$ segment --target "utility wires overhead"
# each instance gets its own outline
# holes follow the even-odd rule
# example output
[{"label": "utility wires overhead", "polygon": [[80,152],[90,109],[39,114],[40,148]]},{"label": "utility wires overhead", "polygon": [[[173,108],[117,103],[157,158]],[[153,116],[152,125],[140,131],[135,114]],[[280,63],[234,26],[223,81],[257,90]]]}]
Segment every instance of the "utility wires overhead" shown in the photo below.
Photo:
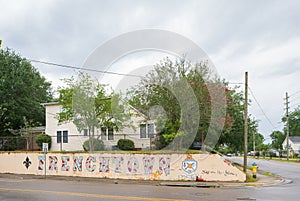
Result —
[{"label": "utility wires overhead", "polygon": [[27,59],[31,62],[43,64],[65,68],[71,69],[80,70],[88,71],[101,73],[108,74],[124,76],[138,77],[141,78],[142,76],[131,74],[120,73],[109,71],[100,70],[91,68],[87,68],[72,66],[71,65],[59,64],[51,62],[42,61],[31,59]]}]

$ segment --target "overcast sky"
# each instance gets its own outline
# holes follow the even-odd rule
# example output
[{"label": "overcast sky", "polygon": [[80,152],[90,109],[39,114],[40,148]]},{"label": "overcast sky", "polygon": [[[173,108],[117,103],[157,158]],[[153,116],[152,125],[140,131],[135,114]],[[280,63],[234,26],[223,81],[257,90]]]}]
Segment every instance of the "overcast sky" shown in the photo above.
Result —
[{"label": "overcast sky", "polygon": [[[126,32],[143,29],[161,29],[171,31],[182,35],[192,40],[207,53],[214,64],[220,76],[230,82],[237,83],[244,82],[244,72],[248,70],[250,88],[263,110],[262,112],[251,93],[249,97],[253,100],[250,109],[250,114],[259,121],[259,131],[267,137],[274,129],[282,129],[282,124],[278,123],[284,113],[284,101],[285,91],[291,94],[300,91],[300,1],[241,1],[235,0],[201,1],[197,0],[193,1],[184,0],[180,1],[164,1],[160,0],[154,1],[82,1],[32,1],[0,0],[0,37],[3,41],[2,46],[11,48],[26,58],[71,65],[81,67],[93,50],[108,40]],[[73,75],[76,71],[47,65],[34,64],[43,75],[56,86],[61,84],[59,79]],[[291,111],[300,101],[300,92],[291,97]],[[266,119],[265,115],[269,118],[270,122]],[[131,56],[130,61],[135,60]]]}]

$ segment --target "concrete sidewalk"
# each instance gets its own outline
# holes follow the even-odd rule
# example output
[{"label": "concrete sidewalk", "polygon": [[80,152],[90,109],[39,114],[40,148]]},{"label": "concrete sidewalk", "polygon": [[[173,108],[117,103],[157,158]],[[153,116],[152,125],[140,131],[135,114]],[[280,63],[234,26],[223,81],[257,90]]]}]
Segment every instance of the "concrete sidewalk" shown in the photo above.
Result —
[{"label": "concrete sidewalk", "polygon": [[[189,187],[210,188],[228,188],[249,187],[254,187],[271,186],[285,184],[293,182],[276,175],[272,176],[267,176],[262,174],[264,173],[260,171],[257,175],[258,181],[256,182],[221,182],[223,181],[217,182],[203,182],[183,181],[179,182],[175,181],[163,182],[160,183],[161,186],[170,186],[185,187]],[[248,173],[251,175],[251,172]]]}]

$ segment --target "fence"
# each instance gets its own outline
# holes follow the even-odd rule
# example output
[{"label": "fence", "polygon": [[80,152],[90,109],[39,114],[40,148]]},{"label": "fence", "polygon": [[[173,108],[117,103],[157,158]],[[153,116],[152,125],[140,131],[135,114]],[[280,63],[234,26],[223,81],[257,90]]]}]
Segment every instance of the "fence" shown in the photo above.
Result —
[{"label": "fence", "polygon": [[0,137],[0,150],[2,151],[6,151],[23,150],[28,150],[32,151],[39,150],[39,148],[35,142],[35,136],[7,136],[3,137]]},{"label": "fence", "polygon": [[[111,139],[106,136],[97,135],[93,136],[103,141],[106,150],[118,150],[117,143],[119,139],[128,139],[133,141],[135,146],[135,150],[157,150],[161,149],[159,144],[158,137],[154,135],[149,135],[145,138],[141,138],[139,136],[132,134],[115,134]],[[28,136],[10,136],[0,137],[0,151],[37,151],[41,149],[38,146],[35,141],[37,135],[33,134]],[[71,135],[63,135],[51,136],[52,140],[51,151],[82,151],[84,142],[90,138],[85,135],[75,135],[69,134]],[[200,149],[202,146],[193,144],[191,149]]]},{"label": "fence", "polygon": [[[35,141],[36,135],[30,135],[28,136],[4,136],[0,137],[0,151],[37,151],[41,149],[38,146]],[[131,134],[117,134],[112,137],[114,138],[109,138],[106,136],[95,136],[95,138],[99,138],[104,142],[106,149],[113,150],[117,149],[117,141],[120,139],[129,139],[135,142],[135,148],[142,149],[155,149],[153,142],[155,140],[152,135],[148,138],[141,139]],[[82,150],[82,146],[85,141],[89,139],[89,136],[79,135],[68,135],[64,136],[60,135],[58,136],[52,136],[52,150],[57,151],[67,150],[70,151],[75,151]]]}]

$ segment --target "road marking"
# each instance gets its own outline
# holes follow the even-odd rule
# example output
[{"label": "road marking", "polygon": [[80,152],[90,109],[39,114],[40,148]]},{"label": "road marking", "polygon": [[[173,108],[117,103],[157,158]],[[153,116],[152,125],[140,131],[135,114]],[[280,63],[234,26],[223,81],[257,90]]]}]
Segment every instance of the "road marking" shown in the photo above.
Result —
[{"label": "road marking", "polygon": [[102,194],[92,194],[86,193],[68,192],[62,192],[56,191],[42,190],[26,189],[8,188],[0,188],[0,191],[14,191],[21,192],[40,193],[45,193],[63,195],[67,195],[83,197],[105,198],[106,198],[122,200],[135,200],[154,201],[191,201],[189,200],[183,200],[164,198],[147,198],[143,197],[127,196],[106,195]]}]

